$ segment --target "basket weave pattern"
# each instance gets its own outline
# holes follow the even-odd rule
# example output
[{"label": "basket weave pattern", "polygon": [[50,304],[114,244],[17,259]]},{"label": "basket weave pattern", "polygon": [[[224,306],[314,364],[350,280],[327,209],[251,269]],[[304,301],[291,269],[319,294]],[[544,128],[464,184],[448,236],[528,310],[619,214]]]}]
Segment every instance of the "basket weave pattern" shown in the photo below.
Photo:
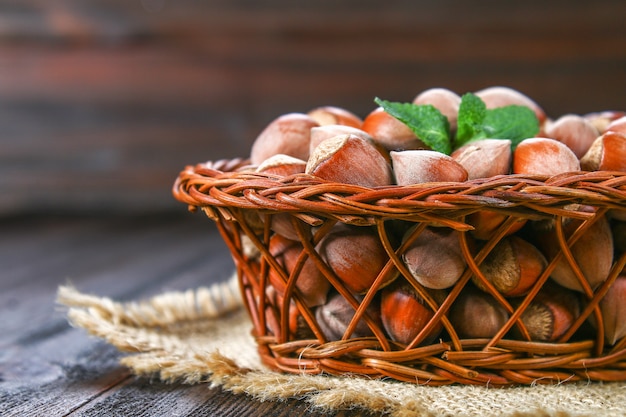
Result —
[{"label": "basket weave pattern", "polygon": [[[597,288],[590,288],[569,249],[592,224],[613,210],[626,210],[626,172],[587,172],[569,173],[552,177],[509,175],[457,183],[437,183],[371,188],[329,182],[304,174],[282,177],[245,170],[246,160],[233,159],[188,166],[177,178],[173,191],[176,198],[194,210],[200,209],[216,224],[233,257],[240,281],[240,288],[254,327],[253,332],[262,361],[273,369],[291,373],[358,375],[374,378],[386,378],[428,385],[443,385],[455,383],[496,386],[583,381],[626,381],[626,336],[609,346],[605,341],[599,302],[626,266],[626,253],[617,251],[608,278]],[[581,220],[580,226],[570,237],[557,227],[560,249],[527,295],[514,305],[485,280],[478,267],[516,221],[560,220],[565,218]],[[299,268],[288,272],[269,252],[271,217],[277,215],[288,216],[303,246],[297,266],[311,258],[337,291],[354,309],[355,313],[341,340],[328,340],[317,323],[313,308],[308,307],[297,287]],[[461,247],[467,266],[459,281],[447,291],[445,299],[437,301],[412,278],[401,260],[407,244],[395,244],[387,226],[391,220],[417,226],[415,236],[428,225],[458,230]],[[315,250],[316,244],[338,223],[375,228],[389,258],[371,288],[362,296],[354,296]],[[520,317],[543,286],[550,281],[550,274],[561,257],[566,260],[582,281],[584,305],[572,326],[554,343],[531,341]],[[386,279],[393,274],[409,283],[435,314],[426,326],[407,346],[392,340],[367,310]],[[485,339],[461,339],[447,317],[457,298],[471,282],[472,277],[485,283],[487,290],[509,314],[508,322],[492,337]],[[505,214],[507,219],[477,251],[471,248],[466,239],[472,228],[466,221],[468,215],[484,210]],[[271,270],[283,279],[286,291],[280,302],[270,296],[268,275]],[[374,336],[352,337],[359,322],[365,322]],[[290,327],[290,308],[296,306],[300,332]],[[427,335],[436,325],[444,328],[435,341],[428,341]],[[593,212],[575,210],[576,205],[593,206]],[[592,319],[596,324],[592,333],[588,331]],[[509,337],[514,329],[521,337]]]}]

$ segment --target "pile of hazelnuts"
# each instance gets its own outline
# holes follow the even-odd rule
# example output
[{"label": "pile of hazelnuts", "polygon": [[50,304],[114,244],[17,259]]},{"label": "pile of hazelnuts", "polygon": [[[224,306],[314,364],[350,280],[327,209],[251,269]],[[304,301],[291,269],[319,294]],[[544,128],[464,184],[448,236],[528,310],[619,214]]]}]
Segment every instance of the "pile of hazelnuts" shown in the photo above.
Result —
[{"label": "pile of hazelnuts", "polygon": [[[296,288],[320,328],[311,330],[292,299],[290,308],[289,333],[291,338],[315,337],[321,332],[325,341],[373,336],[372,322],[400,346],[428,344],[446,332],[441,322],[448,321],[461,339],[491,338],[498,333],[560,248],[554,219],[536,221],[520,218],[508,222],[508,230],[479,265],[480,275],[474,274],[439,322],[424,333],[423,329],[468,267],[459,236],[461,232],[474,255],[504,222],[508,216],[491,211],[475,211],[464,220],[474,228],[466,233],[442,225],[391,221],[387,231],[394,248],[404,245],[400,254],[403,270],[387,274],[374,294],[369,294],[366,316],[354,326],[355,306],[336,290],[327,277],[329,272],[358,300],[362,300],[390,259],[376,227],[351,225],[338,222],[315,244],[315,249],[330,271],[324,271],[310,258],[301,258],[303,244],[287,213],[272,214],[268,250],[284,272],[269,268],[266,295],[270,305],[280,305],[286,286],[285,278],[298,268]],[[304,173],[333,182],[373,188],[438,182],[449,183],[512,174],[544,175],[549,176],[578,171],[626,171],[626,112],[606,111],[582,115],[568,114],[552,120],[537,103],[519,91],[506,87],[492,87],[474,92],[490,109],[510,105],[528,106],[535,114],[541,127],[538,136],[522,140],[513,151],[510,140],[495,138],[481,139],[464,144],[448,155],[429,149],[409,127],[379,107],[362,118],[344,108],[322,106],[305,113],[289,113],[276,118],[257,137],[251,149],[249,169],[273,175],[287,176]],[[592,223],[569,250],[578,267],[573,268],[563,255],[548,279],[519,318],[525,326],[512,326],[505,337],[546,342],[562,340],[589,300],[611,273],[614,263],[626,250],[626,210],[612,209]],[[626,269],[622,271],[599,303],[606,343],[613,345],[626,335]],[[431,88],[416,95],[413,104],[431,104],[447,117],[452,131],[456,129],[461,96],[446,88]],[[581,218],[563,218],[562,229],[568,237],[581,225]],[[271,333],[280,334],[278,317],[275,313],[266,320]],[[596,321],[592,313],[581,328],[594,329]],[[590,213],[598,209],[582,205],[570,209]],[[493,297],[494,288],[501,297]]]}]

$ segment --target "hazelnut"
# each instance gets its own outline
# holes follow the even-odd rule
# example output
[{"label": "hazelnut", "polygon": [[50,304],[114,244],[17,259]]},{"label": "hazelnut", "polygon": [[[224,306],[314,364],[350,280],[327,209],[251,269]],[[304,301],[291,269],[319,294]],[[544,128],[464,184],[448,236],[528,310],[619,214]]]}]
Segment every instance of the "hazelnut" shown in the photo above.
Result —
[{"label": "hazelnut", "polygon": [[261,162],[256,168],[256,172],[260,172],[282,176],[287,176],[299,173],[305,173],[306,161],[284,154],[276,154]]},{"label": "hazelnut", "polygon": [[419,93],[414,99],[412,104],[421,105],[431,105],[438,109],[449,121],[451,131],[456,131],[457,126],[458,112],[461,101],[461,97],[457,93],[445,88],[430,88]]},{"label": "hazelnut", "polygon": [[[331,286],[330,283],[318,268],[314,261],[309,257],[304,262],[296,279],[296,287],[302,295],[307,306],[312,307],[325,303]],[[270,238],[269,245],[269,252],[284,269],[288,276],[294,271],[303,250],[303,245],[299,242],[290,240],[280,235],[276,234]],[[269,272],[269,282],[273,286],[280,297],[283,297],[287,286],[287,282],[283,278],[279,272],[271,268]]]},{"label": "hazelnut", "polygon": [[573,114],[568,114],[558,118],[554,121],[546,124],[544,132],[547,137],[560,141],[569,147],[579,159],[587,152],[593,142],[600,134],[597,128],[587,119],[581,116]]},{"label": "hazelnut", "polygon": [[[611,231],[608,219],[603,215],[591,225],[569,249],[574,260],[580,269],[589,286],[592,290],[606,280],[612,266],[614,249]],[[583,292],[585,291],[565,256],[561,256],[551,274],[551,278],[563,287]],[[553,259],[560,250],[556,229],[553,227],[543,231],[536,226],[534,236],[537,245],[549,261]],[[580,225],[582,221],[569,218],[562,219],[564,238],[568,239]]]},{"label": "hazelnut", "polygon": [[[490,210],[480,210],[467,215],[466,222],[474,228],[470,233],[472,237],[481,240],[488,240],[491,238],[498,228],[500,228],[509,217],[508,215]],[[513,234],[520,230],[527,222],[527,219],[521,218],[516,218],[505,234],[505,236]]]},{"label": "hazelnut", "polygon": [[580,163],[583,170],[590,171],[626,171],[626,134],[622,134],[614,131],[607,131],[596,139],[591,146],[586,154],[581,158]]},{"label": "hazelnut", "polygon": [[607,131],[615,132],[621,134],[626,135],[626,116],[621,117],[621,118],[614,120],[607,125],[606,130]]},{"label": "hazelnut", "polygon": [[402,186],[421,183],[436,182],[462,182],[467,180],[468,174],[464,167],[459,163],[449,156],[439,152],[430,150],[407,150],[403,151],[390,151],[393,170],[397,184]]},{"label": "hazelnut", "polygon": [[578,296],[571,291],[556,285],[544,285],[521,315],[520,318],[527,330],[532,340],[544,342],[555,342],[568,331],[580,314],[580,302]]},{"label": "hazelnut", "polygon": [[376,147],[366,140],[354,135],[347,134],[338,136],[325,140],[317,146],[307,163],[306,173],[331,181],[368,187],[386,186],[393,184],[393,178],[391,168],[384,156],[380,153]]},{"label": "hazelnut", "polygon": [[[316,308],[315,316],[320,328],[327,339],[331,341],[336,340],[341,340],[354,316],[355,310],[349,302],[340,294],[333,292],[329,297],[328,302]],[[380,314],[380,306],[378,297],[375,297],[365,310],[365,311],[381,329],[382,325]],[[374,333],[365,320],[361,318],[355,328],[353,333],[348,336],[353,338],[374,336]],[[357,300],[361,301],[362,297],[357,296]]]},{"label": "hazelnut", "polygon": [[[526,294],[533,286],[547,266],[547,261],[544,255],[533,245],[520,237],[512,235],[504,238],[498,242],[480,265],[479,268],[485,279],[491,283],[503,296],[518,296]],[[486,290],[484,283],[478,277],[472,276],[473,280],[478,288]]]},{"label": "hazelnut", "polygon": [[319,124],[309,116],[301,113],[289,113],[278,117],[268,124],[255,140],[251,149],[250,160],[253,165],[258,165],[265,160],[274,155],[279,154],[285,154],[303,160],[307,160],[309,156],[309,151],[310,129]]},{"label": "hazelnut", "polygon": [[517,146],[513,156],[513,166],[512,170],[514,174],[525,174],[554,176],[561,173],[579,171],[580,169],[580,164],[578,159],[572,150],[564,144],[556,140],[547,138],[530,138],[522,141]]},{"label": "hazelnut", "polygon": [[609,124],[614,121],[622,117],[626,116],[626,112],[621,111],[607,110],[609,111],[594,112],[583,115],[584,118],[588,120],[591,124],[595,126],[602,135],[605,132]]},{"label": "hazelnut", "polygon": [[600,302],[600,307],[604,324],[605,338],[608,344],[613,345],[620,339],[626,336],[626,275],[622,273],[609,288],[607,292]]},{"label": "hazelnut", "polygon": [[428,148],[422,141],[418,139],[414,132],[404,123],[387,113],[382,107],[378,107],[367,115],[364,120],[361,129],[368,133],[379,144],[389,151],[393,150],[422,149]]},{"label": "hazelnut", "polygon": [[[294,217],[291,213],[285,212],[279,212],[269,216],[270,226],[270,230],[290,240],[297,241],[301,240],[298,233],[294,227],[292,222]],[[305,228],[310,228],[311,226],[307,224],[303,224]],[[268,217],[262,216],[263,221],[267,221]],[[299,219],[296,221],[300,221]]]},{"label": "hazelnut", "polygon": [[489,294],[482,292],[471,286],[466,286],[453,303],[448,314],[450,321],[460,338],[492,338],[503,327],[508,320],[509,316],[507,312],[503,306]]},{"label": "hazelnut", "polygon": [[[341,224],[334,227],[319,243],[316,249],[328,265],[351,292],[355,294],[362,294],[368,291],[389,259],[388,255],[375,229],[367,226],[349,226]],[[395,275],[391,275],[382,285],[388,284],[391,280],[395,279]]]},{"label": "hazelnut", "polygon": [[359,116],[343,108],[335,106],[322,106],[310,110],[307,114],[321,126],[328,125],[343,125],[361,129],[363,121]]},{"label": "hazelnut", "polygon": [[[420,234],[409,246],[401,258],[414,279],[425,287],[433,289],[444,289],[453,286],[460,278],[466,268],[466,262],[461,249],[459,238],[459,232],[451,229],[443,228],[427,227]],[[406,234],[407,238],[414,229],[409,229]]]},{"label": "hazelnut", "polygon": [[314,150],[322,141],[341,135],[345,135],[349,134],[358,136],[373,143],[373,139],[369,134],[362,130],[351,126],[343,125],[322,125],[311,129],[310,136],[310,153],[313,154]]},{"label": "hazelnut", "polygon": [[[385,330],[392,340],[407,345],[411,343],[428,324],[434,316],[435,312],[407,281],[399,279],[381,291],[381,319]],[[421,344],[427,344],[433,341],[443,329],[442,323],[436,323],[423,340]],[[445,292],[432,290],[428,293],[438,302],[442,302],[445,297]]]},{"label": "hazelnut", "polygon": [[[267,327],[271,334],[278,337],[281,333],[281,322],[280,317],[282,310],[284,299],[276,290],[273,286],[269,285],[266,289],[266,296],[268,303],[265,312]],[[287,320],[289,332],[287,334],[296,339],[305,339],[314,338],[315,336],[305,320],[293,299],[291,299],[289,304],[288,313],[288,320]]]},{"label": "hazelnut", "polygon": [[[626,219],[620,219],[614,218],[611,224],[611,228],[614,242],[615,252],[618,256],[626,252]],[[625,214],[626,212],[621,212]]]},{"label": "hazelnut", "polygon": [[499,175],[505,175],[510,172],[512,159],[511,144],[511,140],[495,139],[482,139],[467,143],[452,152],[451,157],[465,168],[468,174],[468,179],[487,178]]},{"label": "hazelnut", "polygon": [[482,99],[488,109],[496,108],[511,105],[519,105],[527,107],[534,111],[535,114],[541,125],[547,118],[544,110],[533,100],[519,91],[505,86],[491,86],[475,92],[475,95]]}]

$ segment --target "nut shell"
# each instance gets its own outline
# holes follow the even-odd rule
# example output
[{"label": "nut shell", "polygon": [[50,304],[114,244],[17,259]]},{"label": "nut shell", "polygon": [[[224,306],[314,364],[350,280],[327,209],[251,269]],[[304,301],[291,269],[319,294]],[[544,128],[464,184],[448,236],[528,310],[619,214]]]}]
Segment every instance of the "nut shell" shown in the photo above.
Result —
[{"label": "nut shell", "polygon": [[554,176],[562,173],[580,171],[580,164],[578,159],[574,152],[566,145],[556,140],[548,138],[529,138],[520,142],[516,148],[513,158],[513,167],[512,172],[515,174],[526,174]]},{"label": "nut shell", "polygon": [[450,321],[460,338],[491,338],[502,328],[509,318],[507,311],[492,296],[477,289],[471,286],[467,286],[462,291],[452,305],[449,314]]},{"label": "nut shell", "polygon": [[451,157],[465,168],[468,174],[468,179],[487,178],[499,175],[505,175],[510,172],[512,159],[511,144],[511,140],[501,139],[482,139],[467,143],[452,152]]},{"label": "nut shell", "polygon": [[[414,279],[425,287],[433,289],[442,289],[449,288],[457,282],[466,268],[466,262],[461,250],[459,239],[459,232],[450,229],[427,227],[420,234],[410,245],[401,258]],[[408,230],[407,236],[412,232]]]},{"label": "nut shell", "polygon": [[[316,309],[315,314],[316,320],[327,339],[331,341],[342,339],[356,311],[340,293],[331,293],[327,302]],[[382,323],[380,315],[380,305],[379,298],[375,297],[366,309],[367,313],[380,328],[382,328]],[[350,337],[354,338],[374,336],[374,333],[365,320],[361,318]],[[358,301],[362,301],[362,297],[357,297]]]},{"label": "nut shell", "polygon": [[331,181],[368,187],[387,186],[393,183],[391,167],[385,158],[374,145],[358,136],[348,134],[338,136],[325,140],[317,146],[307,163],[306,173]]},{"label": "nut shell", "polygon": [[[548,265],[544,255],[535,246],[518,236],[512,235],[500,240],[479,267],[482,274],[499,292],[506,296],[519,296],[528,292]],[[484,283],[474,275],[473,280],[477,287],[486,290]]]},{"label": "nut shell", "polygon": [[[398,279],[396,282],[382,290],[381,299],[381,319],[384,327],[387,333],[393,340],[406,345],[410,344],[426,326],[434,316],[434,311],[430,308],[409,283],[404,280]],[[444,327],[438,322],[425,338],[422,344],[427,344],[433,341]],[[438,291],[433,291],[432,294],[436,301],[440,302],[444,298],[445,293]]]},{"label": "nut shell", "polygon": [[404,186],[414,184],[434,182],[462,182],[467,180],[468,174],[464,167],[451,157],[440,152],[428,150],[408,150],[404,151],[391,151],[390,154],[392,162],[393,171],[398,185]]},{"label": "nut shell", "polygon": [[582,157],[580,161],[582,169],[589,171],[626,171],[626,134],[622,134],[614,131],[608,131],[595,140],[586,154]]},{"label": "nut shell", "polygon": [[[329,266],[352,293],[357,294],[362,294],[368,291],[389,259],[388,255],[375,229],[368,227],[342,225],[334,228],[321,240],[317,247],[319,253]],[[396,277],[392,275],[381,285],[386,285]]]},{"label": "nut shell", "polygon": [[426,149],[427,147],[413,132],[408,126],[386,112],[382,107],[378,107],[367,115],[364,120],[361,129],[373,137],[375,141],[389,151],[394,150],[421,149]]},{"label": "nut shell", "polygon": [[329,125],[341,125],[350,126],[356,128],[361,128],[363,121],[360,117],[344,108],[333,106],[320,106],[309,111],[307,115],[317,122],[320,126]]},{"label": "nut shell", "polygon": [[[305,302],[309,307],[320,305],[325,303],[331,286],[329,282],[319,269],[313,260],[309,256],[304,263],[296,280],[296,286],[303,296]],[[287,274],[291,274],[296,266],[303,247],[301,243],[287,239],[280,235],[276,234],[270,239],[269,246],[270,253],[285,270]],[[269,275],[269,282],[275,289],[278,296],[282,297],[285,293],[287,283],[282,278],[276,270],[270,268]]]},{"label": "nut shell", "polygon": [[553,122],[547,124],[544,129],[545,135],[550,138],[560,141],[569,147],[579,159],[588,151],[593,142],[600,134],[599,130],[587,119],[579,115],[572,114],[568,114],[560,117]]},{"label": "nut shell", "polygon": [[309,116],[301,113],[289,113],[280,116],[269,123],[261,133],[256,138],[252,146],[250,156],[250,160],[253,165],[258,165],[270,157],[277,154],[285,154],[303,160],[307,160],[309,156],[309,151],[310,129],[319,124]]}]

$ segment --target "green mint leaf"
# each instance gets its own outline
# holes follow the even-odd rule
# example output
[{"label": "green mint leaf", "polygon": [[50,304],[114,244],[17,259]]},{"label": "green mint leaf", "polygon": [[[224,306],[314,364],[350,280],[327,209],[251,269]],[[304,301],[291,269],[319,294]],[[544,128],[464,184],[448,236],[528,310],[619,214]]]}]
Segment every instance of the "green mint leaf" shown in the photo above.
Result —
[{"label": "green mint leaf", "polygon": [[491,109],[487,109],[483,101],[472,93],[463,94],[459,109],[457,125],[457,131],[454,143],[455,149],[470,141],[487,138],[500,139],[509,139],[512,143],[513,151],[518,143],[524,139],[534,137],[539,131],[539,122],[534,112],[526,106],[512,105]]},{"label": "green mint leaf", "polygon": [[416,135],[421,141],[433,150],[441,152],[447,155],[451,153],[450,129],[448,119],[438,109],[431,105],[418,105],[411,103],[405,103],[393,102],[382,100],[377,97],[374,101],[380,106],[389,114],[407,125]]},{"label": "green mint leaf", "polygon": [[514,150],[518,143],[524,139],[534,137],[539,131],[539,122],[534,112],[529,107],[514,105],[501,107],[488,110],[487,115],[484,120],[483,131],[486,137],[502,139],[510,139],[512,142],[512,147]]},{"label": "green mint leaf", "polygon": [[462,96],[459,108],[457,122],[457,131],[454,146],[458,147],[465,143],[478,138],[482,133],[482,127],[487,114],[487,109],[485,104],[480,98],[475,95],[470,93],[467,93]]}]

